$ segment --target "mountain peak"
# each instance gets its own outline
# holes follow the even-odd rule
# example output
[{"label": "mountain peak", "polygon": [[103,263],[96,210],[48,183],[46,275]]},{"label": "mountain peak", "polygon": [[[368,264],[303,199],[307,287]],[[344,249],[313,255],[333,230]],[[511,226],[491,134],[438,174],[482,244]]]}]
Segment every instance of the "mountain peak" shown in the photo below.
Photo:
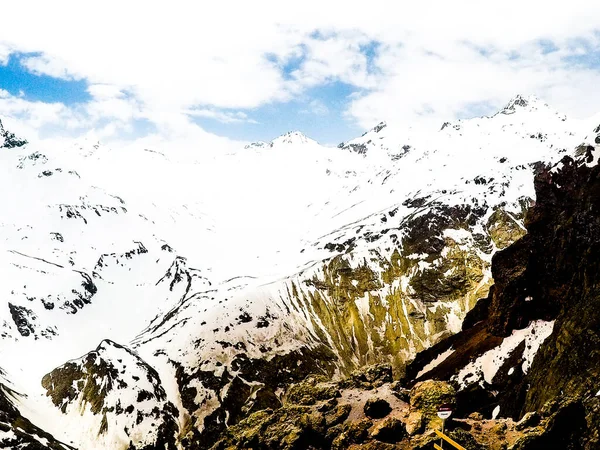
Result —
[{"label": "mountain peak", "polygon": [[244,149],[250,149],[271,148],[275,146],[291,144],[296,145],[313,144],[317,144],[316,141],[308,137],[303,133],[299,131],[289,131],[268,142],[262,141],[258,141],[245,145]]},{"label": "mountain peak", "polygon": [[531,95],[526,98],[518,93],[517,95],[510,100],[504,108],[499,111],[500,114],[504,114],[506,115],[513,114],[520,109],[529,109],[527,110],[537,109],[537,105],[542,103],[535,95]]},{"label": "mountain peak", "polygon": [[271,146],[279,144],[312,144],[317,142],[308,137],[300,131],[290,131],[276,138],[271,142]]}]

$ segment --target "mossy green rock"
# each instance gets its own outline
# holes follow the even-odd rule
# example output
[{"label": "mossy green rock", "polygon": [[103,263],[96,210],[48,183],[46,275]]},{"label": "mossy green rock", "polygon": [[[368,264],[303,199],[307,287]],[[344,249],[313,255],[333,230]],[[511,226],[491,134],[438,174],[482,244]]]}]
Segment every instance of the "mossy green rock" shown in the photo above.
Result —
[{"label": "mossy green rock", "polygon": [[325,417],[326,422],[326,426],[329,427],[337,425],[341,423],[346,420],[350,413],[352,408],[349,404],[343,404],[345,405],[340,405],[336,407],[333,411],[329,412]]},{"label": "mossy green rock", "polygon": [[524,212],[516,216],[499,207],[490,217],[487,223],[487,230],[497,249],[504,249],[519,239],[526,234],[526,230],[521,224]]},{"label": "mossy green rock", "polygon": [[[368,240],[386,239],[386,246],[357,250],[355,245],[348,246],[332,243],[331,248],[340,248],[346,252],[337,255],[287,281],[281,293],[291,307],[307,321],[316,341],[328,345],[339,357],[339,371],[346,376],[358,367],[389,362],[398,376],[416,354],[458,331],[462,320],[480,298],[486,297],[492,282],[489,259],[494,249],[507,245],[525,234],[521,222],[524,216],[517,205],[499,207],[490,215],[487,207],[463,205],[450,206],[423,199],[413,216],[409,214],[399,229],[383,230],[380,235],[369,234]],[[521,207],[523,212],[529,203],[524,199]]]},{"label": "mossy green rock", "polygon": [[428,422],[438,419],[437,414],[438,407],[444,404],[455,404],[456,391],[449,383],[441,381],[427,380],[416,384],[411,390],[410,395],[410,407],[422,413],[424,419]]},{"label": "mossy green rock", "polygon": [[370,432],[372,438],[382,442],[393,443],[399,442],[406,437],[407,433],[404,425],[397,417],[388,417],[374,425]]},{"label": "mossy green rock", "polygon": [[336,398],[340,396],[340,392],[338,388],[334,383],[326,382],[324,377],[311,376],[303,381],[291,386],[286,395],[286,402],[301,405],[313,405],[319,401],[323,401]]},{"label": "mossy green rock", "polygon": [[472,435],[468,432],[464,430],[459,428],[450,432],[449,437],[457,442],[467,450],[487,450],[484,446],[478,443]]},{"label": "mossy green rock", "polygon": [[231,448],[257,448],[291,450],[295,450],[308,447],[312,440],[318,439],[325,434],[326,419],[321,415],[314,413],[309,407],[297,406],[287,406],[274,411],[266,410],[255,413],[243,420],[238,424],[227,429],[224,434],[224,438],[214,445],[213,449],[220,450]]},{"label": "mossy green rock", "polygon": [[338,435],[333,441],[331,447],[332,450],[346,450],[353,444],[362,444],[368,437],[368,430],[372,427],[372,422],[368,419],[362,419],[362,420],[351,422],[345,427],[343,432]]}]

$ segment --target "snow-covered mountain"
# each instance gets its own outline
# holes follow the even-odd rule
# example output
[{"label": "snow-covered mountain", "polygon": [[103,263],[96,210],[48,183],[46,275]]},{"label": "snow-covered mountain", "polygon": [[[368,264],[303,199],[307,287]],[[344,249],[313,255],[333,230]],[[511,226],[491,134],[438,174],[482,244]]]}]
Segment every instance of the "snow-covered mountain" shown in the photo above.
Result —
[{"label": "snow-covered mountain", "polygon": [[[0,268],[0,362],[5,372],[2,393],[9,393],[18,413],[65,444],[81,449],[211,448],[224,430],[252,412],[279,405],[288,386],[316,372],[337,378],[367,364],[387,362],[399,371],[418,353],[461,329],[463,319],[479,298],[486,297],[493,282],[490,269],[492,256],[525,234],[524,218],[535,199],[533,177],[539,161],[556,162],[584,142],[594,142],[596,122],[571,120],[537,99],[517,96],[496,115],[441,124],[438,130],[421,130],[381,123],[362,136],[330,149],[295,131],[267,143],[259,142],[232,152],[199,148],[192,156],[173,149],[111,148],[94,142],[46,144],[27,143],[1,128],[0,163]],[[0,444],[9,443],[17,429],[13,419]]]}]

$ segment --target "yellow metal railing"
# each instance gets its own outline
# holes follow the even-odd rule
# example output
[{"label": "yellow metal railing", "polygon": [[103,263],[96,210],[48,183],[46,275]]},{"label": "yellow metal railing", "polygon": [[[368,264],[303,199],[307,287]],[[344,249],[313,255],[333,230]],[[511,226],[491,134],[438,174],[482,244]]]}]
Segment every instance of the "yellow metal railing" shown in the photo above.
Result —
[{"label": "yellow metal railing", "polygon": [[[435,432],[438,436],[439,437],[447,442],[455,448],[455,449],[460,450],[466,450],[466,449],[450,438],[443,433],[437,430],[434,430]],[[437,450],[443,450],[442,447],[434,443],[434,448]]]}]

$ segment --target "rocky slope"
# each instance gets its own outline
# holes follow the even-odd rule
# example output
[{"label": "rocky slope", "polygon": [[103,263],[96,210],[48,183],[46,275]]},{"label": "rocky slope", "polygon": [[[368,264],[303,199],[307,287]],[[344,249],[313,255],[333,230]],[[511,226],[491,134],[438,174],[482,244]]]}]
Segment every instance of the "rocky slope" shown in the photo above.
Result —
[{"label": "rocky slope", "polygon": [[114,448],[120,444],[120,440],[103,439],[112,435],[106,432],[115,426],[140,448],[155,448],[174,449],[173,437],[179,429],[176,422],[177,408],[168,401],[158,373],[132,351],[113,342],[106,340],[101,343],[96,350],[75,361],[71,361],[42,378],[42,384],[56,407],[68,415],[71,411],[82,415],[84,419],[88,416],[92,426],[97,423],[96,416],[101,416],[99,428],[91,433],[90,440],[100,440],[105,448]]},{"label": "rocky slope", "polygon": [[402,380],[393,382],[391,366],[377,366],[358,372],[338,383],[312,377],[292,386],[283,398],[283,407],[256,413],[227,430],[214,449],[252,448],[379,449],[411,449],[430,448],[435,438],[433,431],[441,426],[435,410],[442,402],[456,405],[455,418],[448,423],[449,435],[469,449],[595,449],[600,445],[598,376],[600,340],[598,336],[600,313],[597,288],[598,280],[600,209],[599,198],[600,180],[599,149],[592,145],[581,145],[573,158],[566,156],[556,165],[536,167],[536,204],[527,212],[525,223],[528,233],[492,258],[492,272],[495,282],[488,297],[480,301],[463,322],[463,330],[421,353],[410,363]]},{"label": "rocky slope", "polygon": [[[434,431],[443,425],[437,415],[438,405],[456,403],[456,392],[453,386],[445,382],[430,380],[418,383],[409,390],[402,387],[401,383],[392,380],[392,371],[390,365],[376,365],[352,373],[350,377],[337,383],[313,376],[291,387],[287,393],[281,407],[257,412],[228,429],[211,449],[216,450],[249,448],[258,449],[322,449],[423,450],[433,448],[433,443],[440,441]],[[556,416],[547,411],[540,414],[526,416],[519,422],[509,419],[488,419],[477,413],[447,422],[445,429],[448,435],[469,450],[524,448],[522,444],[546,429]]]},{"label": "rocky slope", "polygon": [[[600,443],[598,424],[600,401],[598,397],[598,319],[598,233],[600,218],[597,192],[600,186],[597,146],[583,145],[578,149],[575,159],[566,156],[554,167],[540,167],[535,179],[537,200],[526,219],[527,234],[513,245],[494,256],[492,269],[495,284],[490,294],[467,317],[460,333],[434,347],[410,365],[410,373],[414,379],[433,377],[453,381],[459,389],[459,408],[463,415],[475,410],[490,414],[518,419],[532,413],[551,412],[556,416],[548,428],[535,434],[515,448],[597,448]],[[413,375],[434,360],[437,364],[423,374]],[[478,365],[489,372],[478,377],[473,369]],[[468,378],[460,376],[466,370],[475,375]],[[535,332],[533,339],[526,339]],[[435,360],[444,354],[443,360]]]},{"label": "rocky slope", "polygon": [[[476,353],[502,347],[490,358],[468,365],[471,352],[462,356],[451,377],[460,398],[482,384],[491,382],[487,360],[509,352],[533,369],[535,350],[557,325],[552,316],[531,317],[532,323],[515,321],[508,308],[496,327],[483,326],[477,317],[485,317],[500,284],[491,268],[493,256],[524,236],[534,193],[533,174],[537,161],[555,162],[591,134],[589,124],[569,120],[538,100],[517,97],[495,116],[447,124],[433,134],[382,124],[339,148],[327,149],[297,132],[228,153],[187,154],[133,149],[112,149],[93,143],[57,148],[29,145],[0,149],[3,186],[22,186],[15,198],[2,198],[1,267],[6,308],[0,311],[3,326],[1,356],[9,379],[28,395],[13,401],[33,422],[77,448],[210,448],[224,436],[236,445],[235,436],[222,434],[265,408],[283,413],[287,405],[303,402],[289,399],[289,387],[313,374],[339,380],[367,364],[385,363],[408,384],[432,370],[442,370],[455,353],[446,342],[465,342]],[[498,404],[487,400],[476,407],[490,417]]]}]

